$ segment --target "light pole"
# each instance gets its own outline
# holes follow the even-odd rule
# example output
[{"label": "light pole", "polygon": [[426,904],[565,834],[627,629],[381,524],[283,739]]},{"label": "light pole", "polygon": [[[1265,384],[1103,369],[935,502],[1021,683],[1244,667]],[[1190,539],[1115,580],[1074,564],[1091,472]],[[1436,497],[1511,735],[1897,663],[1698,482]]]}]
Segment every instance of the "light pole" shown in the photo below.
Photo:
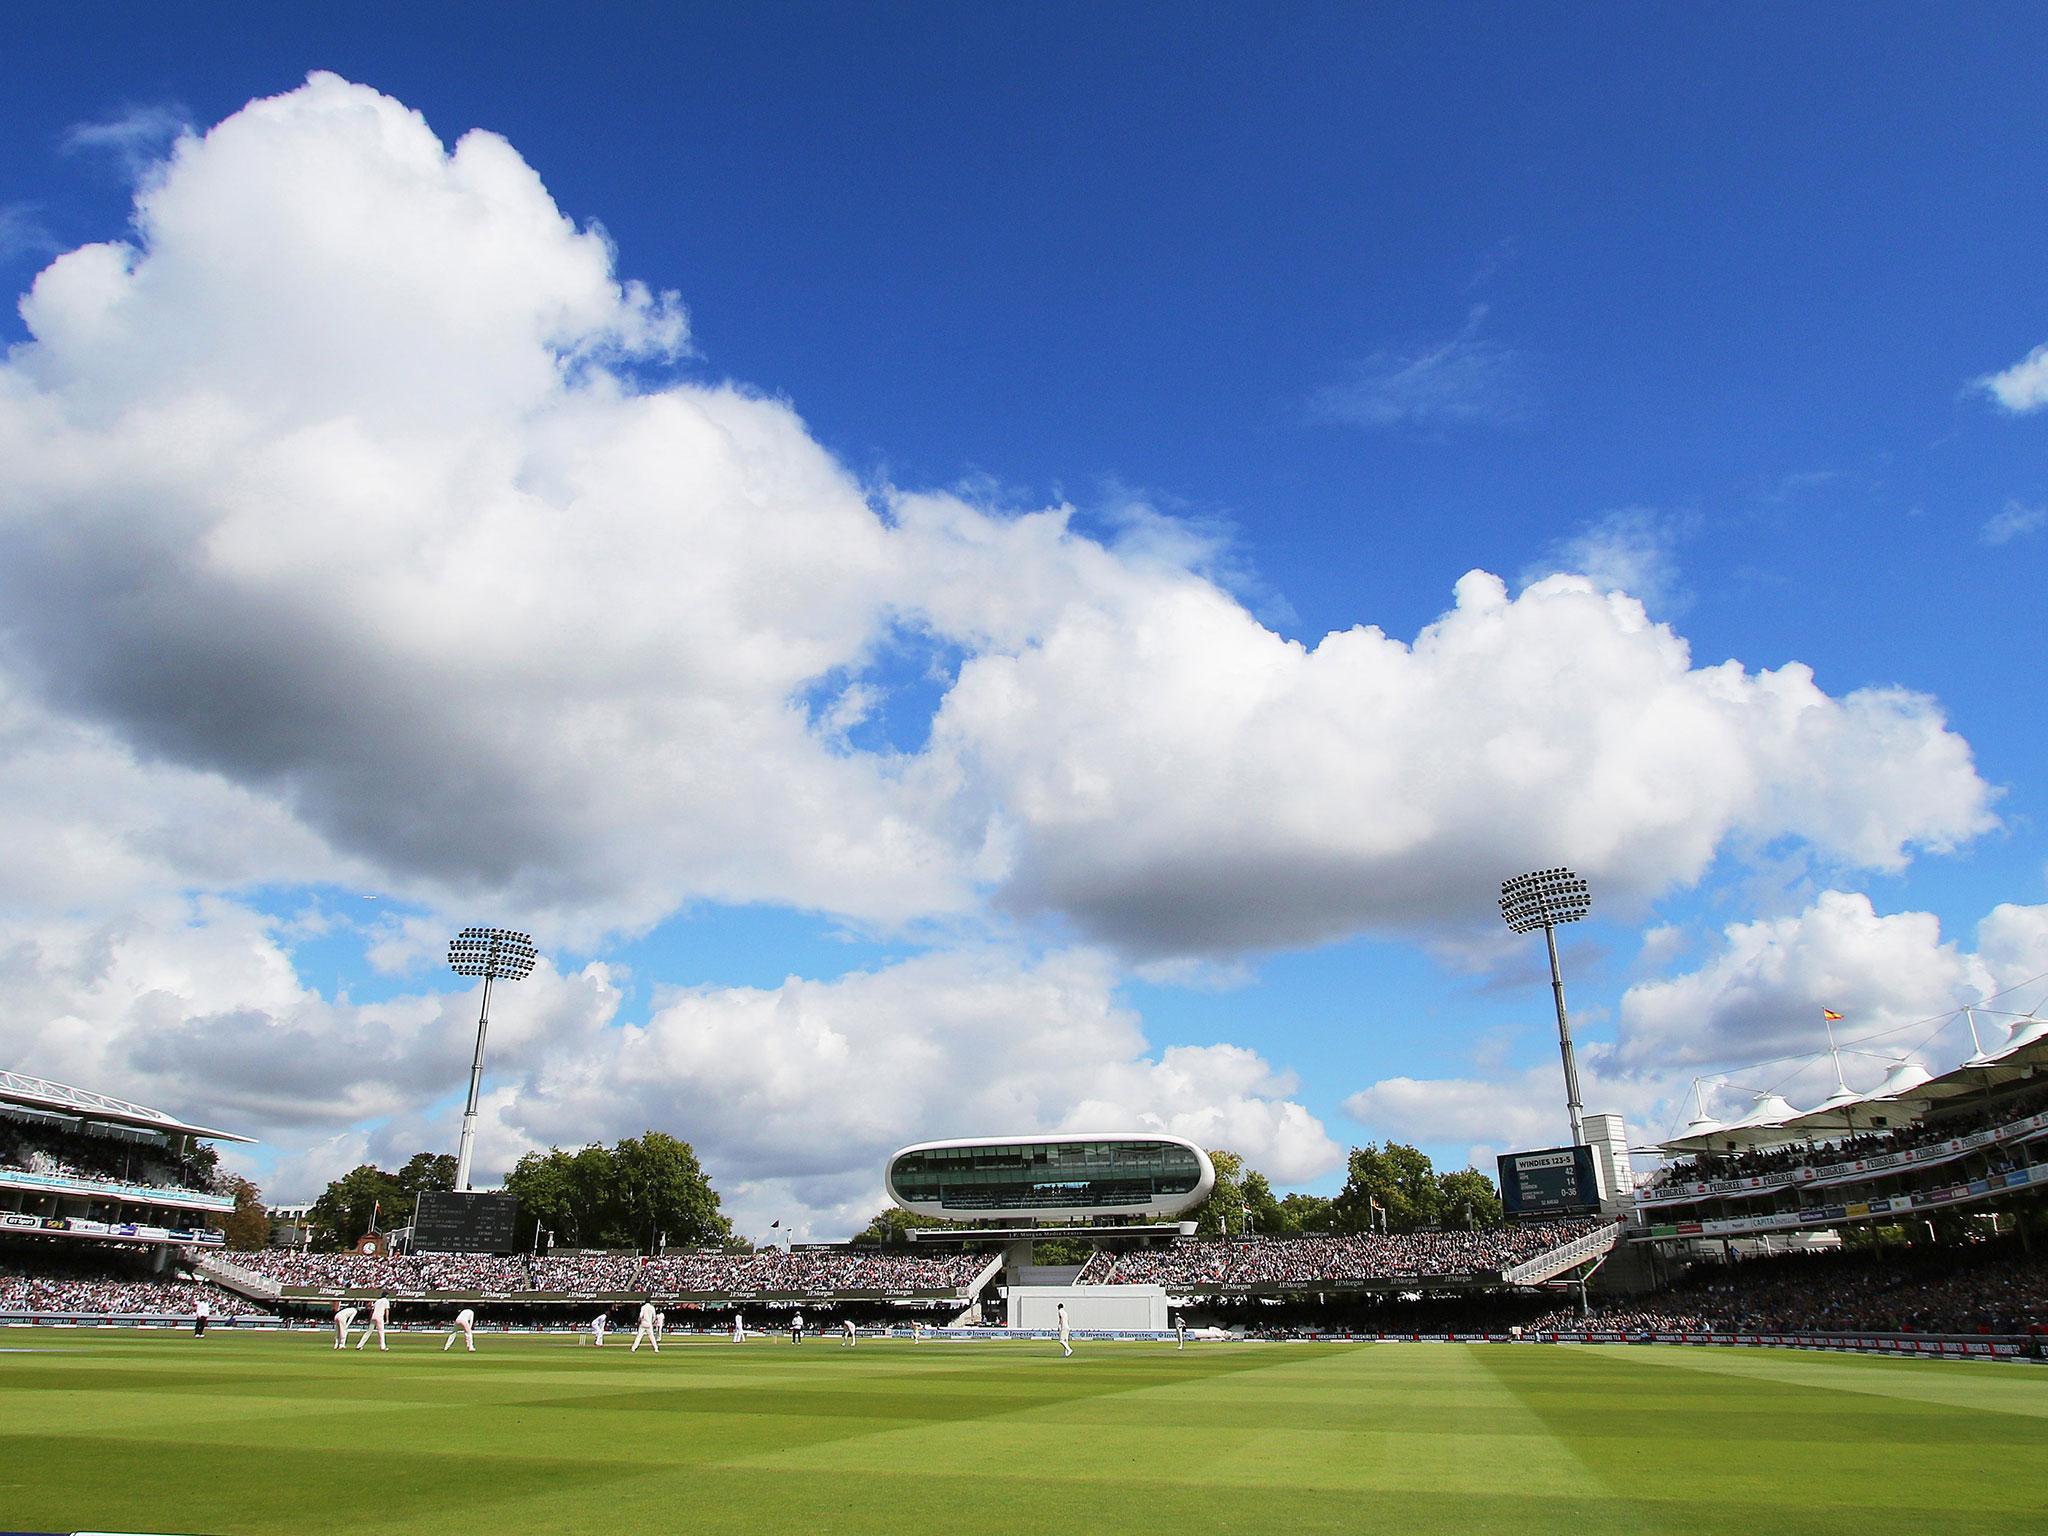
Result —
[{"label": "light pole", "polygon": [[1539,870],[1504,881],[1499,906],[1507,925],[1519,935],[1541,928],[1545,936],[1551,973],[1573,1146],[1584,1145],[1580,1089],[1554,932],[1556,925],[1584,919],[1590,908],[1590,894],[1586,881],[1566,868]]},{"label": "light pole", "polygon": [[484,979],[476,1044],[460,1138],[455,1184],[456,1191],[468,1191],[492,983],[497,979],[514,981],[525,978],[532,970],[538,957],[530,935],[496,928],[469,927],[449,943],[449,964],[457,974]]}]

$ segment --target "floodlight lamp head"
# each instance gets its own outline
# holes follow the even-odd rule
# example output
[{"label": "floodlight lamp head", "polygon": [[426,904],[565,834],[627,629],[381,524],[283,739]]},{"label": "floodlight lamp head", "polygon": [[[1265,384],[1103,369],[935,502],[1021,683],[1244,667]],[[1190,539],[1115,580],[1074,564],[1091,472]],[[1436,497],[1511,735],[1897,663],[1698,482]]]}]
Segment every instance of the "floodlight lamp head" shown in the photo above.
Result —
[{"label": "floodlight lamp head", "polygon": [[1511,931],[1521,934],[1585,918],[1590,909],[1590,892],[1586,881],[1565,867],[1534,871],[1505,881],[1501,886],[1500,910]]},{"label": "floodlight lamp head", "polygon": [[510,980],[524,979],[535,967],[537,952],[530,936],[510,930],[480,927],[465,928],[450,942],[448,957],[451,969],[463,976]]}]

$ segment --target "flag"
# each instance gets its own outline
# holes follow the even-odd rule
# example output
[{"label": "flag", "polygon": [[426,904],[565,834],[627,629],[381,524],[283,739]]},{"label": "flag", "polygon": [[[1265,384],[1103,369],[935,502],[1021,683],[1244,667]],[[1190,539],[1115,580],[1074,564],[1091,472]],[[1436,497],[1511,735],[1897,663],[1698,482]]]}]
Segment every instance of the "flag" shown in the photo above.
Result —
[{"label": "flag", "polygon": [[1829,1021],[1842,1021],[1843,1015],[1830,1009],[1824,1008],[1823,1013],[1824,1020]]}]

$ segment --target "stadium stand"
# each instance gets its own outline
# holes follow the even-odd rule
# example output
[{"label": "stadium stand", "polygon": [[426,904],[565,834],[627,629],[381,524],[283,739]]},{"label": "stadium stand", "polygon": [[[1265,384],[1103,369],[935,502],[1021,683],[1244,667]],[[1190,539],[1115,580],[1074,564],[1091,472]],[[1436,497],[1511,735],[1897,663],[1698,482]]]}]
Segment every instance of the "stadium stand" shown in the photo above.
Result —
[{"label": "stadium stand", "polygon": [[694,1252],[653,1257],[614,1254],[540,1257],[430,1254],[383,1257],[274,1250],[232,1256],[231,1265],[289,1290],[380,1290],[399,1296],[496,1294],[534,1297],[795,1295],[960,1293],[982,1281],[994,1265],[994,1256],[986,1253],[912,1254],[848,1248],[810,1251],[745,1253]]},{"label": "stadium stand", "polygon": [[151,1250],[115,1244],[55,1245],[31,1239],[15,1239],[0,1245],[0,1314],[87,1316],[138,1315],[189,1319],[202,1298],[209,1304],[213,1316],[224,1321],[259,1311],[238,1294],[180,1275],[151,1273]]},{"label": "stadium stand", "polygon": [[1342,1282],[1440,1278],[1498,1278],[1504,1271],[1593,1234],[1607,1224],[1593,1220],[1546,1222],[1488,1231],[1427,1231],[1323,1237],[1252,1239],[1231,1242],[1185,1241],[1153,1249],[1136,1249],[1113,1257],[1098,1253],[1079,1277],[1082,1284],[1156,1283],[1178,1294],[1228,1286],[1303,1287]]},{"label": "stadium stand", "polygon": [[152,1243],[165,1246],[218,1245],[224,1240],[216,1222],[234,1209],[233,1195],[212,1174],[213,1159],[202,1144],[211,1140],[244,1141],[248,1138],[187,1123],[162,1111],[104,1094],[0,1069],[0,1233],[59,1243]]},{"label": "stadium stand", "polygon": [[1742,1331],[1829,1332],[1864,1330],[1958,1334],[1981,1332],[2016,1334],[2048,1326],[2048,1260],[2027,1253],[2014,1238],[1953,1245],[1926,1244],[1900,1249],[1799,1253],[1741,1259],[1729,1265],[1701,1265],[1677,1284],[1634,1303],[1653,1310],[1703,1315]]}]

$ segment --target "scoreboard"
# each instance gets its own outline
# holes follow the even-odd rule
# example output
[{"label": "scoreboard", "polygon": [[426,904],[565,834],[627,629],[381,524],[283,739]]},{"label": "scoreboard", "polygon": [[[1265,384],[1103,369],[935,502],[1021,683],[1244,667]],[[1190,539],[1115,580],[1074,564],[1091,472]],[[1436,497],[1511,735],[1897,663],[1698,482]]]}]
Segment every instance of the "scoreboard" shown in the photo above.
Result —
[{"label": "scoreboard", "polygon": [[510,1253],[515,1247],[516,1198],[513,1194],[441,1191],[422,1193],[414,1223],[413,1246],[416,1252],[461,1253]]},{"label": "scoreboard", "polygon": [[1591,1147],[1579,1145],[1500,1155],[1498,1159],[1499,1185],[1505,1213],[1509,1216],[1562,1216],[1588,1214],[1597,1210],[1601,1199]]}]

